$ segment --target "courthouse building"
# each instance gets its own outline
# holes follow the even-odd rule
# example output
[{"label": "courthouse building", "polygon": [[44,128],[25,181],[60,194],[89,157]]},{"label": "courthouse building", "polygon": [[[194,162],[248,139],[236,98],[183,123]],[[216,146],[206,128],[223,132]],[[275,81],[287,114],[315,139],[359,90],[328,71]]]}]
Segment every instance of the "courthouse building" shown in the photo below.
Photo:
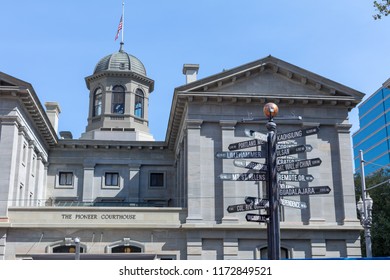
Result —
[{"label": "courthouse building", "polygon": [[[202,79],[197,79],[198,64],[185,64],[183,68],[187,83],[174,89],[165,141],[155,141],[149,129],[148,104],[153,101],[154,80],[148,76],[143,63],[135,57],[125,52],[122,44],[120,50],[101,59],[90,76],[85,79],[89,93],[88,124],[80,139],[73,139],[70,132],[57,132],[61,106],[54,102],[41,103],[32,84],[0,72],[0,259],[73,259],[76,248],[80,247],[81,259],[259,259],[267,257],[267,232],[265,223],[247,222],[245,216],[248,212],[227,212],[228,206],[242,204],[246,196],[266,197],[264,181],[221,181],[219,174],[254,172],[234,165],[232,159],[216,158],[216,153],[227,150],[230,144],[247,140],[245,128],[266,133],[266,119],[261,119],[263,105],[272,101],[279,106],[279,119],[275,118],[279,133],[314,127],[319,127],[318,133],[288,141],[278,142],[284,146],[311,145],[312,151],[278,158],[279,163],[302,159],[321,158],[321,166],[284,172],[297,174],[312,175],[313,182],[282,182],[296,187],[329,186],[329,193],[283,197],[308,207],[304,210],[281,205],[281,242],[282,258],[360,257],[360,235],[361,227],[356,214],[350,134],[351,125],[348,120],[348,112],[361,101],[363,94],[348,87],[271,56],[230,69]],[[282,118],[301,115],[302,119]],[[255,152],[259,147],[243,149]],[[254,121],[242,122],[252,116]],[[251,159],[263,163],[265,159]]]}]

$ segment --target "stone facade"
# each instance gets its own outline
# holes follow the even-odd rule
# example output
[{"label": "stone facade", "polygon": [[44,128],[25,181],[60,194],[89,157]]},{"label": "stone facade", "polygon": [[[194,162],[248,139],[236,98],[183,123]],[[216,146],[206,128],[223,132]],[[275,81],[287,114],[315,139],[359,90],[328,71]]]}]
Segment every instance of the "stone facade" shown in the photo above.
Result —
[{"label": "stone facade", "polygon": [[[236,259],[266,258],[267,238],[266,224],[246,222],[244,213],[228,213],[227,206],[244,203],[245,196],[266,197],[265,182],[224,181],[219,178],[220,173],[246,173],[247,170],[234,166],[232,159],[220,159],[215,156],[216,152],[227,151],[229,144],[247,140],[245,128],[266,133],[262,109],[267,102],[275,102],[279,108],[279,115],[275,119],[278,134],[314,126],[320,128],[317,134],[279,143],[287,146],[311,145],[313,151],[280,158],[286,160],[320,158],[322,162],[320,166],[290,172],[314,176],[313,182],[286,182],[297,187],[330,186],[330,194],[294,196],[290,199],[307,204],[307,209],[281,208],[281,244],[283,257],[294,258],[355,257],[361,256],[359,235],[361,228],[356,216],[348,112],[361,101],[363,94],[347,87],[270,56],[200,80],[196,80],[198,65],[191,65],[187,84],[175,89],[165,142],[130,139],[128,133],[147,132],[147,111],[142,118],[134,118],[128,110],[129,124],[121,117],[118,126],[114,119],[96,126],[91,119],[95,86],[91,86],[89,131],[104,132],[104,137],[83,137],[79,139],[59,139],[49,119],[56,124],[58,120],[45,113],[31,85],[0,72],[0,153],[5,155],[0,163],[0,258],[7,259],[33,258],[69,258],[76,245],[75,236],[81,239],[82,258]],[[122,75],[117,72],[96,73],[86,79],[102,84],[116,76],[110,87],[117,83],[130,88],[138,83],[148,95],[153,84],[152,80],[129,70]],[[125,90],[128,103],[136,89]],[[260,148],[250,148],[245,151],[255,151]],[[130,131],[116,128],[135,128]],[[107,94],[111,94],[111,88],[106,88]]]}]

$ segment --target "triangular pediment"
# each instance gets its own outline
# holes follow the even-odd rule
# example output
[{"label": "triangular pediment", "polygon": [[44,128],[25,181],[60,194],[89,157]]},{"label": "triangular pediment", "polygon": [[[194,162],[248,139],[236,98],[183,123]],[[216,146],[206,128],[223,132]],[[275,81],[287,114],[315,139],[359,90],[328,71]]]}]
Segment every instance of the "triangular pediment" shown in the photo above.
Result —
[{"label": "triangular pediment", "polygon": [[317,106],[338,106],[344,110],[350,110],[360,103],[364,95],[363,93],[331,80],[296,66],[274,57],[269,56],[262,59],[189,83],[175,89],[168,127],[167,136],[168,143],[172,148],[179,131],[180,126],[183,120],[183,114],[185,110],[185,104],[189,102],[199,102],[204,104],[211,103],[221,104],[225,103],[231,106],[231,104],[264,104],[267,102],[273,102],[277,104],[282,104],[298,106],[310,106],[314,108]]},{"label": "triangular pediment", "polygon": [[276,98],[285,98],[289,99],[294,98],[348,100],[355,104],[359,103],[365,94],[326,78],[271,56],[269,56],[263,59],[237,67],[183,86],[175,90],[182,93],[205,95],[234,95],[237,97],[255,97]]}]

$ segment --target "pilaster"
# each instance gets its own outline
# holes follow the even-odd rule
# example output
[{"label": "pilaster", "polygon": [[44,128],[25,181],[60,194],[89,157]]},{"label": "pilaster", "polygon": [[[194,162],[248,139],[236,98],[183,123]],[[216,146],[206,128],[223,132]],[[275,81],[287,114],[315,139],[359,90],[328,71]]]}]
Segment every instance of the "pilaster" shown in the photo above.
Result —
[{"label": "pilaster", "polygon": [[187,120],[186,126],[187,130],[187,169],[188,191],[188,212],[187,223],[198,223],[203,221],[202,210],[203,203],[202,202],[202,191],[201,168],[200,169],[201,161],[201,156],[200,137],[201,127],[204,120]]},{"label": "pilaster", "polygon": [[15,179],[15,175],[17,163],[18,137],[18,131],[19,123],[18,118],[14,117],[10,117],[8,118],[1,118],[0,121],[0,152],[1,156],[0,165],[0,221],[8,220],[7,218],[8,208],[8,204],[10,193],[14,189]]},{"label": "pilaster", "polygon": [[128,198],[130,202],[137,202],[139,201],[140,189],[140,170],[141,166],[139,165],[129,165],[129,183],[130,181],[128,193]]},{"label": "pilaster", "polygon": [[[356,203],[353,174],[353,158],[351,148],[351,143],[350,132],[351,124],[337,124],[336,127],[338,134],[339,159],[340,163],[340,177],[342,193],[342,207],[336,207],[336,211],[340,211],[344,210],[344,224],[349,223],[357,223]],[[337,216],[342,216],[343,213],[337,213]]]},{"label": "pilaster", "polygon": [[[239,219],[235,214],[228,213],[227,209],[229,205],[237,204],[238,190],[236,181],[223,181],[222,183],[223,195],[222,193],[223,201],[222,203],[223,207],[223,213],[224,213],[222,221],[224,223],[238,223]],[[220,122],[222,137],[222,150],[227,151],[230,144],[234,142],[235,136],[234,137],[235,127],[238,121],[222,120]],[[232,160],[220,160],[222,167],[222,173],[230,173],[234,172],[234,166]]]},{"label": "pilaster", "polygon": [[83,170],[84,170],[83,183],[82,201],[85,202],[92,202],[94,199],[94,195],[93,191],[94,187],[94,175],[95,163],[84,163]]}]

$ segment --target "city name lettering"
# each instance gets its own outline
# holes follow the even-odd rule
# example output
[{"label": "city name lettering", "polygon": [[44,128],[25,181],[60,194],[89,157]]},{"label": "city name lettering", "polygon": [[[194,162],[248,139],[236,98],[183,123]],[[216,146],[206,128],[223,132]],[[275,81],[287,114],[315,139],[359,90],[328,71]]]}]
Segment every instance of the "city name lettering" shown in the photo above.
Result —
[{"label": "city name lettering", "polygon": [[308,195],[315,194],[315,190],[312,188],[309,187],[305,188],[290,188],[280,189],[279,192],[281,196],[288,195]]}]

